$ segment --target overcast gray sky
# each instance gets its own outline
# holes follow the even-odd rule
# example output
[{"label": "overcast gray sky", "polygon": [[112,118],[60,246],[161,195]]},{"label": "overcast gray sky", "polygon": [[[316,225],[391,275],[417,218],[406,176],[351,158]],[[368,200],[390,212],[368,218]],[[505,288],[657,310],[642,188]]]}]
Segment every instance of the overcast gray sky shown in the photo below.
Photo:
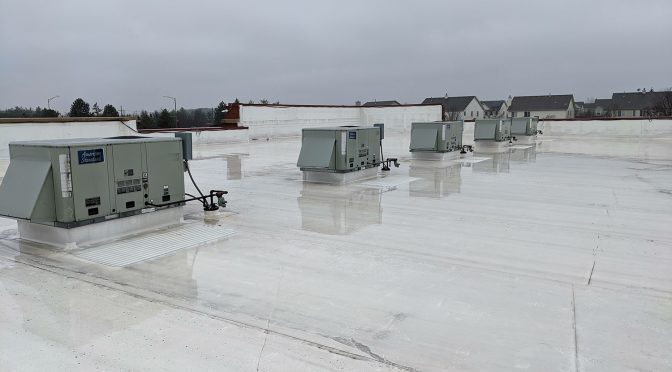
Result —
[{"label": "overcast gray sky", "polygon": [[510,95],[558,94],[573,93],[578,101],[590,96],[609,97],[611,93],[646,87],[659,89],[672,86],[672,0],[544,1],[540,0],[438,1],[242,1],[182,1],[0,0],[0,108],[23,106],[45,106],[48,97],[60,95],[52,106],[64,113],[78,96],[92,103],[120,105],[127,111],[173,106],[163,95],[177,96],[179,107],[211,107],[221,100],[231,101],[235,98],[313,104],[352,104],[356,101],[393,99],[414,104],[429,96],[454,95],[476,95],[481,99],[503,99]]}]

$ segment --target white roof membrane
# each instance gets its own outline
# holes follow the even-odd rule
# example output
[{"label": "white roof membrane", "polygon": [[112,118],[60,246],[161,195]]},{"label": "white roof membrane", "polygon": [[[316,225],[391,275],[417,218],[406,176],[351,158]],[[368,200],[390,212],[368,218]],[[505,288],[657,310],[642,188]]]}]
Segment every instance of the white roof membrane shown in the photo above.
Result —
[{"label": "white roof membrane", "polygon": [[[400,157],[401,166],[374,179],[341,186],[304,183],[295,162],[302,142],[297,138],[232,145],[199,145],[190,167],[202,189],[229,189],[227,212],[218,221],[221,231],[237,231],[223,239],[215,238],[121,267],[98,264],[65,251],[17,239],[15,222],[0,218],[0,365],[9,370],[105,369],[317,371],[322,370],[568,370],[595,371],[672,369],[672,229],[672,140],[668,138],[628,140],[554,138],[530,148],[508,150],[506,154],[471,154],[452,162],[410,162],[409,135],[388,133],[383,143],[386,156]],[[188,204],[185,219],[193,226],[205,226],[199,204]],[[145,245],[179,246],[179,241],[145,239]]]}]

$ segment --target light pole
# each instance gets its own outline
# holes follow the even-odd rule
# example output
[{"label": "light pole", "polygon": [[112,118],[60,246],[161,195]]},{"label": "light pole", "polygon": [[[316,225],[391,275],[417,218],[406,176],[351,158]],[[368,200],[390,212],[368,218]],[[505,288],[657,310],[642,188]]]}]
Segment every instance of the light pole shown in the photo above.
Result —
[{"label": "light pole", "polygon": [[58,95],[54,96],[48,99],[48,110],[52,110],[50,108],[50,101],[52,100],[60,97],[61,96]]},{"label": "light pole", "polygon": [[175,97],[167,96],[162,96],[165,98],[172,99],[174,101],[174,105],[175,121],[175,126],[177,129],[178,125],[177,118],[176,103],[176,99]]}]

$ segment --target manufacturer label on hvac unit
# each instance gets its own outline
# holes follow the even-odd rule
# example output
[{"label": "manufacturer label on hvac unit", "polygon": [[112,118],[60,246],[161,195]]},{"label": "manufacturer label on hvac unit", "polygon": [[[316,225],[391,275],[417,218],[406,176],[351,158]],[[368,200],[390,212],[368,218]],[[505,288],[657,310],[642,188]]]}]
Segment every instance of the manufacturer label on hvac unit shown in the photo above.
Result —
[{"label": "manufacturer label on hvac unit", "polygon": [[357,132],[355,131],[349,131],[348,134],[348,138],[351,139],[357,139]]},{"label": "manufacturer label on hvac unit", "polygon": [[103,149],[93,149],[89,150],[78,150],[78,158],[79,164],[86,164],[104,162],[104,154]]}]

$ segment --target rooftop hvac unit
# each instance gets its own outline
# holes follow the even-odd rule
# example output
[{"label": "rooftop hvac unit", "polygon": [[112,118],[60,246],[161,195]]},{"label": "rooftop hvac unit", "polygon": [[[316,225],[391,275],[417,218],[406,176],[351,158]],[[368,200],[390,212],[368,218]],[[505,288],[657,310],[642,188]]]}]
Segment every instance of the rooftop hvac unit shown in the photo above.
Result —
[{"label": "rooftop hvac unit", "polygon": [[511,118],[511,134],[517,136],[532,136],[538,134],[537,125],[538,127],[538,118],[531,118]]},{"label": "rooftop hvac unit", "polygon": [[37,223],[69,228],[104,221],[111,215],[122,217],[139,213],[146,207],[145,202],[154,201],[161,203],[184,200],[184,183],[181,140],[174,138],[129,138],[123,139],[79,139],[19,142],[9,143],[10,164],[0,187],[0,215]]},{"label": "rooftop hvac unit", "polygon": [[[370,127],[354,126],[339,126],[341,127],[307,128],[302,129],[302,145],[297,165],[304,174],[304,180],[320,182],[335,182],[340,183],[359,178],[376,175],[378,166],[387,163],[382,158],[381,143],[382,145],[381,126]],[[342,176],[332,177],[327,174],[339,174]]]},{"label": "rooftop hvac unit", "polygon": [[494,141],[496,142],[507,141],[511,139],[511,123],[509,119],[475,119],[474,136],[474,141]]},{"label": "rooftop hvac unit", "polygon": [[442,154],[454,152],[460,152],[464,153],[464,146],[462,145],[463,125],[463,121],[454,121],[450,122],[420,122],[412,123],[410,149],[414,159],[437,160],[431,157],[431,154]]},{"label": "rooftop hvac unit", "polygon": [[534,144],[536,141],[536,136],[542,132],[538,130],[538,117],[531,118],[513,118],[509,119],[511,122],[511,135],[516,137],[519,143],[530,144],[530,143]]},{"label": "rooftop hvac unit", "polygon": [[[227,192],[212,190],[210,195],[185,199],[184,170],[188,170],[188,163],[183,162],[182,140],[178,138],[129,137],[97,139],[74,139],[14,142],[9,144],[10,163],[0,186],[0,215],[17,219],[19,223],[19,232],[22,238],[58,245],[74,242],[105,240],[107,234],[124,235],[138,230],[140,225],[148,228],[152,225],[167,225],[169,220],[178,222],[182,215],[179,211],[164,213],[191,200],[202,200],[205,210],[213,211],[219,208],[212,202],[215,195],[219,205],[226,205],[222,195]],[[162,211],[151,218],[143,215],[156,211]],[[210,197],[210,204],[206,203],[206,197]]]},{"label": "rooftop hvac unit", "polygon": [[476,151],[485,152],[498,152],[506,150],[515,138],[511,134],[511,120],[503,118],[505,119],[476,119],[474,129],[474,138]]}]

